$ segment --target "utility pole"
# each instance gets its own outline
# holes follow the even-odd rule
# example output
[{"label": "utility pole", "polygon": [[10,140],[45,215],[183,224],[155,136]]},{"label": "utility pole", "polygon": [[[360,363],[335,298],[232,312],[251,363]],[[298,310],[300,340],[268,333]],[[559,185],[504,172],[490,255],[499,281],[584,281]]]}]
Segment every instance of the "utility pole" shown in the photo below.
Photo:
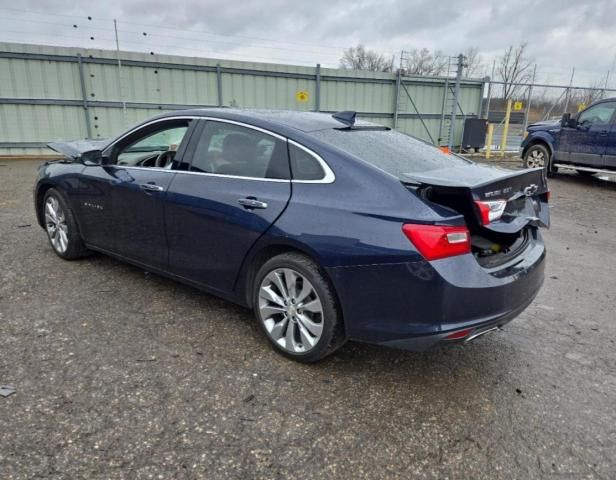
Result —
[{"label": "utility pole", "polygon": [[450,122],[451,127],[448,142],[448,148],[450,152],[453,150],[453,144],[455,135],[456,117],[458,102],[460,91],[460,85],[463,72],[463,68],[465,67],[465,58],[463,54],[459,54],[457,58],[457,67],[455,83],[454,96]]},{"label": "utility pole", "polygon": [[120,55],[119,39],[117,25],[117,19],[113,19],[114,26],[116,49],[116,53],[118,69],[118,86],[121,104],[122,103],[124,118],[126,122],[126,105],[122,89],[122,84],[121,75],[122,65]]}]

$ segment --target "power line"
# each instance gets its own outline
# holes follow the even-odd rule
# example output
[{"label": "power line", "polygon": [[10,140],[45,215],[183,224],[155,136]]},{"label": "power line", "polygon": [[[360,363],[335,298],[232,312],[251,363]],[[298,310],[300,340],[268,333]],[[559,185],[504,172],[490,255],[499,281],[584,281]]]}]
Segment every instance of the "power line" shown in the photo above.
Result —
[{"label": "power line", "polygon": [[[265,41],[279,44],[282,41],[275,39],[233,34],[218,33],[205,30],[200,30],[184,29],[184,27],[175,25],[170,26],[133,22],[119,18],[119,23],[161,29],[177,31],[180,30],[187,32],[227,37],[242,38],[249,40]],[[7,10],[38,15],[48,15],[62,17],[87,19],[91,22],[95,17],[79,15],[72,15],[21,9],[2,7],[2,10]],[[348,48],[348,46],[318,45],[313,43],[286,41],[283,43],[291,45],[301,45],[327,49],[333,49],[338,51],[342,49]],[[96,20],[101,19],[113,21],[112,17],[98,17],[97,15]],[[19,20],[25,20],[21,18]]]},{"label": "power line", "polygon": [[[178,49],[193,52],[194,56],[206,56],[211,59],[230,60],[235,60],[229,57],[238,57],[242,61],[253,61],[256,59],[272,63],[283,62],[290,64],[301,64],[314,65],[315,62],[307,61],[297,57],[292,58],[284,57],[267,57],[249,54],[245,54],[230,52],[222,54],[206,50],[175,45],[161,45],[154,43],[139,42],[128,40],[123,40],[122,45],[143,45],[149,48],[140,50],[142,52],[148,51],[152,52],[152,45],[168,49]],[[49,37],[55,39],[61,39],[66,38],[80,40],[82,43],[85,39],[82,37],[63,34],[36,32],[29,32],[36,36]],[[89,47],[81,45],[75,45],[74,41],[70,40],[66,46],[77,48],[96,49],[101,48],[93,45]],[[16,31],[3,29],[2,33],[12,33],[18,35],[23,36],[23,31]],[[97,40],[107,40],[110,44],[115,40],[109,37],[96,37]],[[165,53],[164,50],[155,49],[159,53]],[[111,45],[107,48],[111,49]]]},{"label": "power line", "polygon": [[[303,50],[299,50],[291,48],[253,44],[251,47],[257,47],[263,49],[274,50],[278,50],[296,53],[304,53],[311,54],[339,59],[341,55],[336,55],[332,53],[326,53],[314,51]],[[184,40],[194,40],[194,38],[184,36],[172,35],[157,33],[152,34],[148,32],[129,30],[118,29],[118,32],[122,34],[132,34],[141,36],[170,38]],[[38,20],[18,18],[20,19],[15,19],[23,22],[38,23],[64,27],[69,28],[68,24]],[[213,43],[224,44],[243,47],[247,45],[235,42],[220,40],[207,40],[208,42]],[[110,32],[111,28],[88,26],[85,28],[100,30]],[[3,19],[11,20],[10,16]],[[74,23],[73,28],[78,28]]]}]

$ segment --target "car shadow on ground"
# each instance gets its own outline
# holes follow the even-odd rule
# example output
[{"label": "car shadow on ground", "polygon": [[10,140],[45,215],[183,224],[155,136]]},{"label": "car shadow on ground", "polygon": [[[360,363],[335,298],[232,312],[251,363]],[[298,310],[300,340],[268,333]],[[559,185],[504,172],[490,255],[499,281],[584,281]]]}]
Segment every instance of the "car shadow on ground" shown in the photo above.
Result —
[{"label": "car shadow on ground", "polygon": [[[206,363],[215,363],[220,360],[242,367],[247,357],[253,359],[250,368],[257,370],[266,365],[276,371],[290,373],[300,382],[303,376],[307,381],[316,376],[326,383],[328,378],[337,383],[368,381],[371,389],[389,385],[393,381],[402,388],[422,388],[425,393],[432,391],[432,382],[438,383],[440,389],[452,393],[475,383],[498,385],[504,382],[511,365],[520,361],[520,355],[507,331],[500,331],[478,339],[470,344],[447,345],[424,352],[413,352],[349,341],[340,350],[318,363],[306,365],[295,362],[277,353],[269,344],[250,310],[178,282],[143,270],[103,255],[96,254],[83,261],[91,264],[107,278],[116,277],[118,282],[130,284],[142,295],[149,296],[169,295],[163,302],[165,317],[175,317],[172,338],[178,349],[182,344],[190,348],[209,352],[202,360]],[[218,331],[217,343],[231,346],[224,351],[208,349],[209,330]],[[156,322],[156,315],[146,314],[140,322]],[[165,338],[152,338],[153,345],[162,345],[169,341]],[[156,335],[159,330],[155,328],[147,332]],[[145,302],[143,308],[151,308]]]}]

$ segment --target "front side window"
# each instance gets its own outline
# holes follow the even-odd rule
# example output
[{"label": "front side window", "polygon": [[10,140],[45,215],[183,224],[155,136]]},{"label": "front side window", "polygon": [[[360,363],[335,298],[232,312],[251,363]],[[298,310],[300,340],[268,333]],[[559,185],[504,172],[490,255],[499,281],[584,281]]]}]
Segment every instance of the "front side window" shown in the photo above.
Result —
[{"label": "front side window", "polygon": [[196,172],[245,177],[271,179],[289,179],[289,166],[285,142],[273,136],[263,132],[234,124],[212,121],[207,121],[195,150],[190,170]]},{"label": "front side window", "polygon": [[179,123],[175,122],[170,124],[147,127],[142,134],[133,134],[125,145],[121,145],[117,152],[116,161],[118,165],[166,168],[171,168],[175,155],[181,144],[188,129],[188,121],[183,121]]},{"label": "front side window", "polygon": [[580,114],[578,120],[578,124],[582,126],[589,127],[593,125],[602,125],[609,124],[616,108],[616,102],[605,102],[607,103],[602,103],[589,108]]}]

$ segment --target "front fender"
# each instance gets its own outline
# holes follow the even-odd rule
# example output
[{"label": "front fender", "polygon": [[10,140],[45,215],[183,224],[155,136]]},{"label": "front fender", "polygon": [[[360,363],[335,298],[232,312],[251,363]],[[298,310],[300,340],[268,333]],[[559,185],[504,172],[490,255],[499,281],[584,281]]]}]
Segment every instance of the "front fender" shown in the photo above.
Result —
[{"label": "front fender", "polygon": [[556,148],[556,140],[554,136],[550,132],[546,131],[539,131],[535,132],[531,132],[526,138],[522,144],[522,157],[530,146],[539,142],[545,144],[548,148],[551,156],[553,154]]}]

